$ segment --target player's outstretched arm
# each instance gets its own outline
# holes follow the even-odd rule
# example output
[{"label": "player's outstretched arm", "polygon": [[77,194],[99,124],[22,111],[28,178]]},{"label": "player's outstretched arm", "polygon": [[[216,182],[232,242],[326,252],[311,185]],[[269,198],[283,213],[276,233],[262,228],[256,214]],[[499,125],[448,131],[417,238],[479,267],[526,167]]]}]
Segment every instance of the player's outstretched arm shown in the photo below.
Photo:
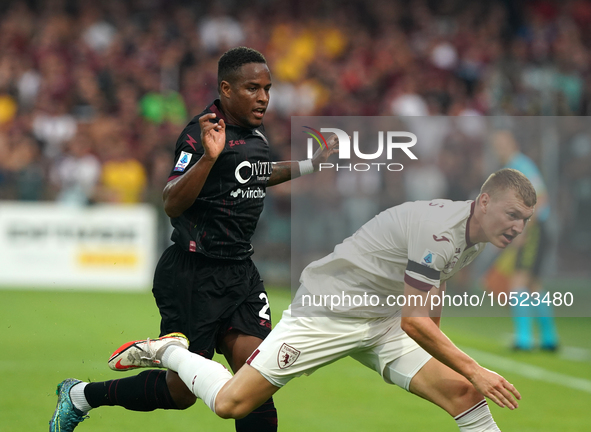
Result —
[{"label": "player's outstretched arm", "polygon": [[513,410],[518,407],[516,400],[520,400],[521,396],[514,386],[500,375],[481,366],[473,359],[454,345],[452,341],[441,331],[437,325],[429,316],[429,308],[427,300],[429,293],[414,288],[405,283],[405,295],[410,299],[420,297],[425,301],[411,304],[407,300],[407,306],[403,308],[403,315],[401,323],[402,329],[424,349],[436,359],[450,368],[467,378],[478,391],[501,407],[508,407]]},{"label": "player's outstretched arm", "polygon": [[225,145],[225,122],[221,118],[218,123],[209,122],[217,116],[213,113],[208,113],[199,118],[199,122],[201,130],[201,142],[204,149],[204,153],[200,159],[183,175],[168,182],[163,191],[164,208],[167,215],[172,218],[180,216],[184,211],[192,205],[201,191],[209,173]]},{"label": "player's outstretched arm", "polygon": [[[321,163],[325,163],[330,155],[338,151],[338,139],[336,135],[332,135],[327,142],[327,147],[318,149],[313,156],[312,160],[302,161],[285,161],[273,163],[273,171],[267,184],[267,186],[273,186],[298,177],[305,174],[318,171]],[[310,171],[304,171],[309,167]]]}]

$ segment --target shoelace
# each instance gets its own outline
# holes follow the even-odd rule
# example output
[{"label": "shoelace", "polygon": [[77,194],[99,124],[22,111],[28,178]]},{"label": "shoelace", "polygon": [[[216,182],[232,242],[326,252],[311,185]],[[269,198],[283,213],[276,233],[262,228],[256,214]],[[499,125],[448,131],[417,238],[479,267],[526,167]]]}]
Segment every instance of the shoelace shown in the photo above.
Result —
[{"label": "shoelace", "polygon": [[141,354],[139,356],[140,361],[147,361],[151,362],[155,364],[160,364],[160,361],[155,358],[156,356],[156,351],[153,350],[150,345],[154,341],[147,337],[146,342],[146,350],[142,349],[142,353],[146,353],[145,355]]}]

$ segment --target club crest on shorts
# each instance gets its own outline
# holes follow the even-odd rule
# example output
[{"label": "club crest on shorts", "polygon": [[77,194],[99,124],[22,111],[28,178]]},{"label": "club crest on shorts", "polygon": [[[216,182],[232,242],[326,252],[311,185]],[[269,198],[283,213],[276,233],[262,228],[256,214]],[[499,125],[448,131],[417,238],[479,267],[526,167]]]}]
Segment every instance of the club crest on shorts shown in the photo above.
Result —
[{"label": "club crest on shorts", "polygon": [[278,353],[277,362],[278,360],[278,365],[280,369],[284,369],[292,365],[296,361],[299,356],[301,352],[290,346],[284,343],[283,343]]}]

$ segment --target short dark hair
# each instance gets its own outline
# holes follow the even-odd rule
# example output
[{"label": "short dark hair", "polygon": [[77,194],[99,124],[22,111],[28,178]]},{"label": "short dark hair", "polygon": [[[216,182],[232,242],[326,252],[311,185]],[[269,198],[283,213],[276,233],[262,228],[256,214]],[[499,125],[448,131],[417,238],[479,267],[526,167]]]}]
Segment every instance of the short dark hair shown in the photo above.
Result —
[{"label": "short dark hair", "polygon": [[261,53],[254,49],[241,46],[229,50],[222,55],[218,62],[218,90],[220,85],[223,80],[230,82],[233,82],[236,78],[237,73],[242,66],[249,63],[261,63],[266,64],[266,59]]},{"label": "short dark hair", "polygon": [[527,207],[531,207],[535,206],[537,199],[536,191],[531,183],[524,174],[514,169],[508,168],[504,168],[490,175],[481,188],[481,193],[487,193],[490,197],[494,199],[502,192],[508,189],[513,190],[521,199]]}]

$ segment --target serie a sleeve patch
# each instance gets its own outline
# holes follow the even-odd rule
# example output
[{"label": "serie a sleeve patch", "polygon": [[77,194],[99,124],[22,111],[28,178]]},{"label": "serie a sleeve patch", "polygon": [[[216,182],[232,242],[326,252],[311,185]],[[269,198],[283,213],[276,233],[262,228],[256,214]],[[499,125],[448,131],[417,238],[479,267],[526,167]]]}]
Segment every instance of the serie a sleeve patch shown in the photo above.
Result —
[{"label": "serie a sleeve patch", "polygon": [[192,157],[192,155],[193,154],[182,151],[177,162],[174,168],[175,173],[176,172],[183,172],[187,167]]}]

